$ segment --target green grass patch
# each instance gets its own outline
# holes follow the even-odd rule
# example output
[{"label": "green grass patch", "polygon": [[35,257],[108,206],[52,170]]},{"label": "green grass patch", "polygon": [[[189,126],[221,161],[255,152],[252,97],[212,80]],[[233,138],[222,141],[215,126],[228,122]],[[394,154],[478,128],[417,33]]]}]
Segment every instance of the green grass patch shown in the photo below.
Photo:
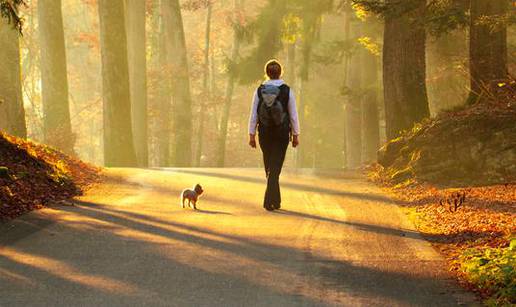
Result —
[{"label": "green grass patch", "polygon": [[512,238],[509,247],[499,248],[469,249],[459,258],[462,263],[461,268],[466,275],[468,281],[475,285],[478,289],[490,297],[485,303],[489,306],[514,306],[516,302],[516,238]]}]

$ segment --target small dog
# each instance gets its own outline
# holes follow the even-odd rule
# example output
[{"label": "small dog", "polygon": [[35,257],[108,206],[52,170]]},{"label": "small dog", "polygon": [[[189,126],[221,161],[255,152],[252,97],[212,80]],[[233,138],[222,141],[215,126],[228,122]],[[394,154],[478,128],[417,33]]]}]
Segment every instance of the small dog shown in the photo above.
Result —
[{"label": "small dog", "polygon": [[182,208],[185,208],[185,201],[188,200],[188,204],[191,208],[193,203],[193,209],[197,210],[197,209],[196,205],[199,198],[203,193],[204,191],[201,185],[197,184],[194,188],[193,190],[189,189],[186,189],[182,192],[181,197],[181,202]]}]

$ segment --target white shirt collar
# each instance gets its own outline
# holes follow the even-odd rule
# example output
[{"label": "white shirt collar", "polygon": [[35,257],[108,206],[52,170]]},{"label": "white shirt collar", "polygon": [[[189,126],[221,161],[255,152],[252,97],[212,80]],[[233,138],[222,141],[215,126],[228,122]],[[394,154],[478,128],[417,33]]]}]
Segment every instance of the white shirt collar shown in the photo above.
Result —
[{"label": "white shirt collar", "polygon": [[278,87],[284,84],[285,83],[284,80],[280,79],[268,79],[270,80],[266,80],[263,84],[269,85],[278,86]]}]

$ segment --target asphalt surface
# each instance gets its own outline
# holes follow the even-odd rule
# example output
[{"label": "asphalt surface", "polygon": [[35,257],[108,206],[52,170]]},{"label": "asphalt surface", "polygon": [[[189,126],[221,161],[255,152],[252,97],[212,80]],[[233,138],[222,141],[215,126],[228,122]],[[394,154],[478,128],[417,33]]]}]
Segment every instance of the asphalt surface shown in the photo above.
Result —
[{"label": "asphalt surface", "polygon": [[[475,304],[472,297],[457,286],[446,272],[443,260],[417,232],[399,207],[356,173],[339,171],[285,171],[282,177],[283,209],[272,213],[263,210],[261,202],[265,183],[261,169],[109,169],[109,181],[96,187],[72,205],[49,208],[28,214],[16,220],[0,225],[0,306],[451,306]],[[180,191],[197,183],[203,185],[205,193],[198,203],[199,211],[181,208],[179,202]]]}]

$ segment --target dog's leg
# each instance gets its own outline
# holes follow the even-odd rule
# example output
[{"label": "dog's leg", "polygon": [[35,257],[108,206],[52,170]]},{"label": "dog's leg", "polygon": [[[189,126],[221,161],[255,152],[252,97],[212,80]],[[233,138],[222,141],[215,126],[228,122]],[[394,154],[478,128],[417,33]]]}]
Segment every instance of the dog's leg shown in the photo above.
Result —
[{"label": "dog's leg", "polygon": [[198,202],[194,201],[193,204],[194,211],[195,210],[197,210],[196,203]]},{"label": "dog's leg", "polygon": [[185,201],[184,194],[182,194],[181,197],[181,204],[182,208],[185,208]]}]

